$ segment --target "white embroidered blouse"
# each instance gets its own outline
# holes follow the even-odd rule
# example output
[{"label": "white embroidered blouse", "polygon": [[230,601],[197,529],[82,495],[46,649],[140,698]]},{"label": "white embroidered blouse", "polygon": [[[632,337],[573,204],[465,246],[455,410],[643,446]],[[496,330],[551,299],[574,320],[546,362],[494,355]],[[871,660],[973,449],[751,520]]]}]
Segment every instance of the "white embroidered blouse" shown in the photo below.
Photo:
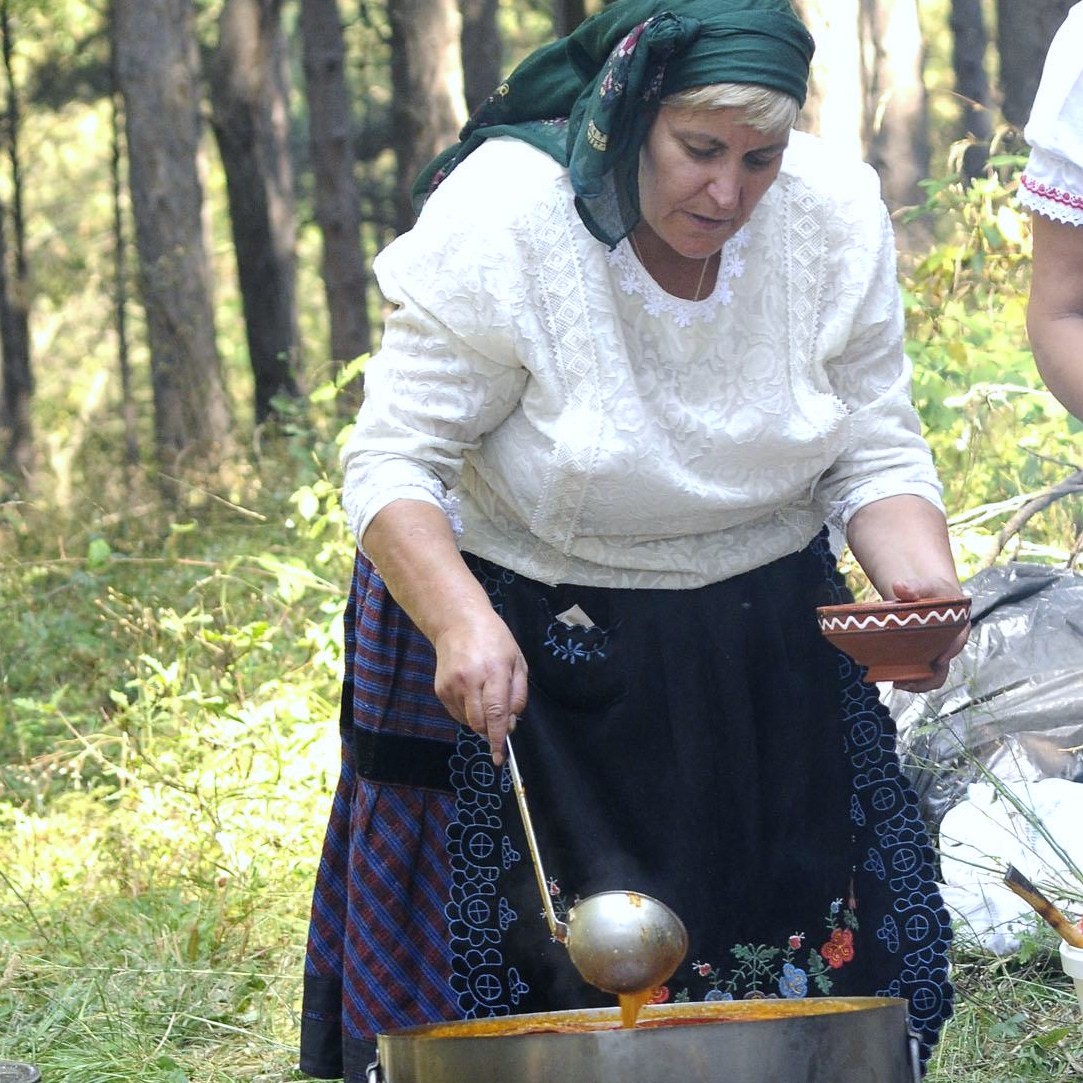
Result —
[{"label": "white embroidered blouse", "polygon": [[344,507],[359,539],[378,510],[399,497],[425,500],[443,506],[461,530],[462,548],[537,580],[606,586],[688,588],[736,575],[804,547],[830,516],[840,529],[864,503],[907,492],[941,505],[939,484],[910,399],[910,367],[904,353],[893,233],[871,168],[844,164],[812,137],[794,132],[781,172],[740,234],[728,243],[715,290],[699,303],[664,294],[623,242],[612,252],[586,232],[577,215],[566,173],[543,152],[514,139],[491,139],[460,164],[431,197],[413,230],[390,243],[373,265],[382,291],[397,306],[388,318],[381,347],[366,368],[366,398],[344,449]]},{"label": "white embroidered blouse", "polygon": [[1040,83],[1024,133],[1024,138],[1031,148],[1027,163],[1020,178],[1018,198],[1024,206],[1051,219],[1078,226],[1083,224],[1083,3],[1075,3],[1055,35],[1047,54]]}]

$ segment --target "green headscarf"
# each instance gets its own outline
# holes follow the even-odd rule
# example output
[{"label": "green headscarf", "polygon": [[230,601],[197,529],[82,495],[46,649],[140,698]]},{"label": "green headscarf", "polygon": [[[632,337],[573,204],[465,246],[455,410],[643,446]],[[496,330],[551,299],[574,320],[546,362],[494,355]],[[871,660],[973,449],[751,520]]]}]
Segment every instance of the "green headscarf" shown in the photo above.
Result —
[{"label": "green headscarf", "polygon": [[615,0],[567,36],[532,53],[475,112],[455,143],[427,166],[413,188],[418,208],[450,171],[487,138],[513,136],[537,146],[568,168],[579,214],[592,234],[612,247],[633,228],[639,217],[637,176],[639,151],[661,98],[686,89],[716,83],[755,84],[787,93],[803,105],[814,44],[810,34],[794,13],[788,0]]}]

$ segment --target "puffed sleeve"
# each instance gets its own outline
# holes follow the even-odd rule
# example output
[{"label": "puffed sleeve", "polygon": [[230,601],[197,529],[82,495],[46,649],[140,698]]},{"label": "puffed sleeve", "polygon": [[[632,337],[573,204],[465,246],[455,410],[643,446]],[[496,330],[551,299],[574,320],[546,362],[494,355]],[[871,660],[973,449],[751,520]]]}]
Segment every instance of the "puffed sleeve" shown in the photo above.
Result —
[{"label": "puffed sleeve", "polygon": [[[380,348],[365,368],[365,399],[343,451],[344,482],[343,503],[352,529],[359,540],[376,513],[393,500],[409,497],[443,506],[455,525],[454,504],[446,496],[459,479],[465,457],[518,406],[528,374],[524,361],[537,334],[532,335],[530,233],[520,222],[535,182],[512,182],[525,156],[517,150],[483,147],[464,161],[430,198],[414,228],[391,243],[374,261],[374,271],[384,296],[394,307],[386,322]],[[523,147],[531,162],[537,166],[537,153]]]},{"label": "puffed sleeve", "polygon": [[1047,54],[1040,83],[1023,136],[1031,149],[1027,164],[1020,178],[1018,198],[1025,207],[1053,220],[1083,226],[1083,4],[1076,3],[1054,37]]},{"label": "puffed sleeve", "polygon": [[828,358],[826,369],[833,393],[847,406],[849,433],[846,449],[820,481],[819,495],[829,504],[829,521],[842,532],[855,512],[868,503],[891,496],[906,494],[921,496],[943,511],[942,488],[911,397],[912,366],[904,350],[904,319],[897,273],[895,240],[891,222],[868,170],[865,194],[838,216],[830,248],[835,268],[829,277],[835,291],[823,338]]}]

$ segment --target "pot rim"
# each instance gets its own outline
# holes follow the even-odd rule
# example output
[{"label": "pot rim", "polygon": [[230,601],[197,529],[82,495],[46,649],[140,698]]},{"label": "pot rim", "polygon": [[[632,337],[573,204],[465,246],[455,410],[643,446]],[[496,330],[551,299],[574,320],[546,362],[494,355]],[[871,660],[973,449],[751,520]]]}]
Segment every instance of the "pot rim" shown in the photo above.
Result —
[{"label": "pot rim", "polygon": [[[905,1020],[908,1005],[906,1000],[897,997],[870,996],[866,997],[812,997],[796,999],[761,999],[684,1002],[644,1005],[639,1014],[639,1020],[648,1024],[653,1021],[665,1022],[674,1016],[686,1017],[678,1022],[668,1022],[664,1029],[669,1032],[685,1027],[700,1027],[709,1023],[776,1024],[782,1021],[869,1011],[899,1011]],[[440,1040],[473,1039],[500,1040],[547,1036],[606,1035],[628,1036],[655,1033],[661,1028],[648,1026],[626,1028],[621,1025],[620,1007],[615,1006],[502,1016],[490,1018],[430,1023],[379,1032],[377,1040],[418,1039]]]}]

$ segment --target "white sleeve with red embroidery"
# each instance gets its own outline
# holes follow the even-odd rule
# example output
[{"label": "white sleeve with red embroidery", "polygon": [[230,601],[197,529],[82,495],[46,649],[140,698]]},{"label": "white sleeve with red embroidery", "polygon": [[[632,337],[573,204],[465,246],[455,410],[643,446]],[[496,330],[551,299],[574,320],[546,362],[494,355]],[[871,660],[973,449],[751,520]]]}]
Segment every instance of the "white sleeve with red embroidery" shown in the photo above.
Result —
[{"label": "white sleeve with red embroidery", "polygon": [[1074,225],[1083,225],[1083,2],[1072,7],[1053,40],[1048,51],[1039,88],[1023,135],[1032,150],[1020,179],[1018,198],[1025,207],[1053,220]]}]

